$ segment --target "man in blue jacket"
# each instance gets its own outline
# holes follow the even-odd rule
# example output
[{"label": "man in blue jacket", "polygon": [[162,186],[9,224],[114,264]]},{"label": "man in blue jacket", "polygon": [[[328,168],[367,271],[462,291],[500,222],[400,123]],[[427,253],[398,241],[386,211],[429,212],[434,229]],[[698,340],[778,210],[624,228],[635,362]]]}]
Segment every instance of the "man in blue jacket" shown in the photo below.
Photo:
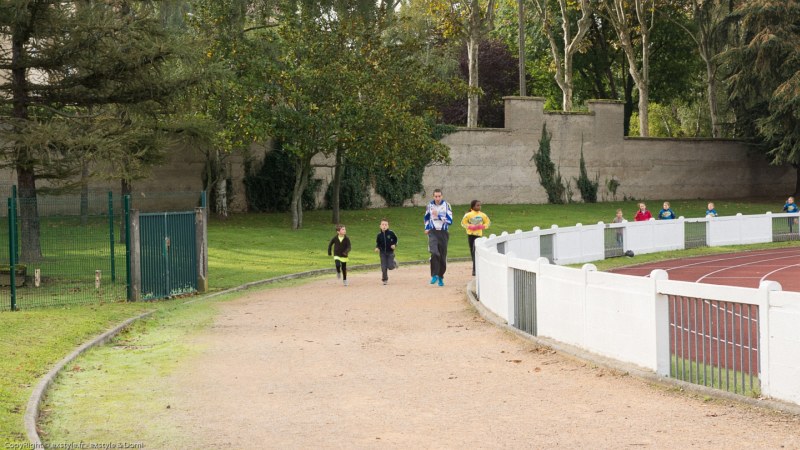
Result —
[{"label": "man in blue jacket", "polygon": [[447,250],[449,238],[448,227],[453,223],[452,212],[449,203],[444,200],[441,189],[436,189],[433,193],[433,199],[427,206],[424,218],[425,232],[428,237],[429,250],[430,254],[431,284],[438,283],[439,286],[444,286],[443,277],[446,271],[447,259]]}]

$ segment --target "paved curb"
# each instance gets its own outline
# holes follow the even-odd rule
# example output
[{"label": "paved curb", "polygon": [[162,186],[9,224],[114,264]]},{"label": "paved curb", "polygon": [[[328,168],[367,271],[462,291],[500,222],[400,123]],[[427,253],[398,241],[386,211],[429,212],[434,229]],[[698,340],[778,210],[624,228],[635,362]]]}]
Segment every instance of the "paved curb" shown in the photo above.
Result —
[{"label": "paved curb", "polygon": [[27,436],[34,448],[46,448],[42,443],[38,433],[36,422],[39,415],[39,407],[46,391],[52,383],[57,375],[64,367],[86,351],[96,346],[103,344],[112,338],[125,328],[134,322],[152,314],[155,311],[149,311],[132,318],[126,320],[113,328],[83,344],[56,364],[39,382],[34,389],[27,404],[24,416],[24,424]]},{"label": "paved curb", "polygon": [[757,399],[686,382],[672,378],[661,376],[647,369],[592,353],[574,346],[543,337],[533,336],[509,325],[506,321],[484,306],[477,298],[474,279],[466,285],[466,295],[469,302],[477,311],[481,317],[497,327],[539,346],[545,347],[572,358],[628,375],[666,387],[675,388],[697,395],[726,400],[751,406],[765,408],[795,415],[800,415],[800,406],[768,398]]},{"label": "paved curb", "polygon": [[[39,408],[46,392],[60,371],[84,352],[92,348],[103,344],[107,342],[121,331],[133,323],[154,313],[156,311],[150,311],[128,319],[98,336],[83,344],[56,364],[38,383],[29,398],[24,416],[24,425],[27,437],[34,448],[45,448],[38,433],[37,422],[40,412]],[[320,275],[335,273],[335,269],[319,269],[280,276],[258,281],[246,283],[236,287],[197,297],[183,303],[188,304],[244,290],[251,288],[288,280],[308,278]],[[355,270],[359,271],[380,268],[380,264],[367,264],[353,267],[349,270]],[[401,265],[412,265],[427,264],[429,260],[419,260],[415,261],[402,262]],[[469,261],[471,258],[453,258],[449,261]]]}]

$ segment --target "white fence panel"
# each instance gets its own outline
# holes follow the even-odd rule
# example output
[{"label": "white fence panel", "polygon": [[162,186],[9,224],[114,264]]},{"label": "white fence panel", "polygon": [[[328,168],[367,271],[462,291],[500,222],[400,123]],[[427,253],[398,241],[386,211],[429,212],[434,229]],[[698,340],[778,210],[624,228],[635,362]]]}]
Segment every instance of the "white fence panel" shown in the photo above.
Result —
[{"label": "white fence panel", "polygon": [[625,235],[625,250],[631,250],[637,254],[642,254],[681,249],[684,249],[684,220],[676,220],[659,221],[653,220],[645,222],[631,222],[627,224]]},{"label": "white fence panel", "polygon": [[480,240],[476,242],[476,257],[480,262],[477,268],[480,279],[478,286],[478,295],[481,303],[494,313],[503,318],[504,320],[509,321],[509,304],[511,296],[508,289],[509,283],[507,255],[498,254],[490,240],[488,245],[479,245]]},{"label": "white fence panel", "polygon": [[540,336],[546,336],[570,344],[584,346],[585,294],[585,275],[583,270],[542,263],[537,278],[537,331]]},{"label": "white fence panel", "polygon": [[717,217],[709,220],[707,241],[709,246],[737,245],[742,244],[772,242],[772,228],[771,219],[769,215],[743,216],[738,214],[735,216]]},{"label": "white fence panel", "polygon": [[711,300],[725,301],[749,304],[758,304],[758,298],[759,290],[754,288],[747,288],[681,281],[669,280],[658,280],[656,288],[659,293],[666,295],[673,295],[706,299]]},{"label": "white fence panel", "polygon": [[602,260],[605,256],[604,239],[604,225],[598,225],[584,226],[579,224],[574,227],[563,228],[559,228],[554,237],[556,250],[555,256],[557,264],[572,264]]},{"label": "white fence panel", "polygon": [[506,243],[506,254],[512,253],[518,258],[534,261],[540,257],[540,240],[538,232],[530,232],[524,233],[520,230],[517,230],[514,235],[510,235]]},{"label": "white fence panel", "polygon": [[643,277],[634,277],[603,272],[587,272],[586,340],[589,349],[599,354],[641,366],[657,372],[659,368],[657,358],[658,354],[656,300],[655,280]]},{"label": "white fence panel", "polygon": [[800,293],[779,291],[770,292],[768,313],[769,339],[768,345],[769,351],[769,384],[768,395],[788,401],[800,404],[800,334],[797,329],[800,324]]}]

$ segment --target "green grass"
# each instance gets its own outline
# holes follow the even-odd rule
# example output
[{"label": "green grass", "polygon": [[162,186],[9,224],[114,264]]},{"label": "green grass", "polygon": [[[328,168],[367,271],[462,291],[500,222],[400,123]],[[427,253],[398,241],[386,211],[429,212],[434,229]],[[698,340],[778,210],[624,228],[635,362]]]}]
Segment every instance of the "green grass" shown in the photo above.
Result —
[{"label": "green grass", "polygon": [[[81,343],[127,318],[149,309],[163,310],[145,325],[121,339],[152,339],[147,346],[118,352],[130,364],[162,366],[169,371],[172,356],[179,359],[181,346],[171,351],[164,338],[169,331],[166,324],[179,324],[182,332],[189,333],[204,327],[214,307],[198,302],[183,306],[183,299],[152,303],[109,303],[0,313],[0,402],[0,444],[25,441],[22,417],[25,405],[34,385],[55,363]],[[305,214],[304,229],[295,231],[290,229],[291,218],[286,214],[237,214],[226,220],[212,219],[209,225],[209,274],[211,290],[219,290],[280,275],[334,266],[326,252],[328,242],[334,234],[330,211],[312,211]],[[397,255],[400,262],[427,259],[427,248],[422,226],[423,207],[411,208],[392,208],[358,211],[344,211],[341,218],[353,243],[351,265],[378,263],[373,250],[380,218],[387,217],[400,240]],[[637,203],[631,201],[594,204],[550,205],[483,205],[483,209],[493,221],[489,233],[512,232],[517,229],[528,230],[535,226],[545,228],[553,224],[564,226],[612,221],[616,208],[622,208],[626,218],[631,219]],[[721,215],[752,214],[779,210],[778,202],[745,202],[716,200],[716,206]],[[95,368],[106,355],[100,353],[98,359],[88,363],[82,357],[78,364],[96,381],[103,380],[100,384],[118,382],[116,367]],[[679,256],[674,251],[662,254],[638,256],[634,259],[618,258],[596,263],[602,269],[621,263],[628,264]],[[701,216],[705,209],[705,201],[671,201],[677,215]],[[457,226],[453,232],[449,251],[450,257],[467,257],[468,251],[466,239]],[[61,417],[50,416],[47,430],[54,436],[64,437]],[[464,205],[455,205],[454,218],[458,221],[468,208]],[[687,252],[714,252],[731,250],[699,248]],[[651,209],[658,210],[659,203],[651,202]],[[160,403],[151,401],[149,408],[159,407]],[[67,397],[75,390],[65,386]],[[49,402],[55,406],[58,397],[52,397]],[[139,358],[150,363],[130,361]],[[61,395],[60,388],[52,395]],[[145,390],[137,393],[146,397]],[[144,337],[136,337],[142,330]],[[153,356],[146,356],[152,348]],[[73,369],[71,373],[85,373]]]},{"label": "green grass", "polygon": [[757,398],[761,395],[759,377],[731,369],[727,369],[679,357],[673,354],[671,358],[670,377],[691,383],[750,397]]}]

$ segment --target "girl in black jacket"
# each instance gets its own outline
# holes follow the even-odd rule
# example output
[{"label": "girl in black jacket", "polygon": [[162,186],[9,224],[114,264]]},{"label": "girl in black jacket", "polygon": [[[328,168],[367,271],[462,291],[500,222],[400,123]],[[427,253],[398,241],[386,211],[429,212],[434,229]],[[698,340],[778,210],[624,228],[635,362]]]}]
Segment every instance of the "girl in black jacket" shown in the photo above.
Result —
[{"label": "girl in black jacket", "polygon": [[337,279],[342,278],[344,286],[348,286],[346,264],[348,260],[348,256],[351,249],[351,244],[349,239],[346,235],[346,226],[339,224],[336,228],[337,235],[332,238],[328,246],[328,255],[332,256],[332,248],[337,274]]}]

